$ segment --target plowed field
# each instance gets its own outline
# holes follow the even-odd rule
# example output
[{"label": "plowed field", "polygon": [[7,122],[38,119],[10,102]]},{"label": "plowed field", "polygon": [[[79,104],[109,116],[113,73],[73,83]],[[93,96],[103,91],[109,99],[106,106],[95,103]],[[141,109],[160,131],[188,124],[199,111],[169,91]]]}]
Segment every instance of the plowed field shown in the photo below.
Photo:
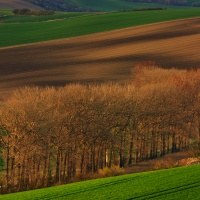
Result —
[{"label": "plowed field", "polygon": [[2,99],[14,89],[20,86],[29,85],[51,85],[58,86],[73,82],[96,82],[109,81],[130,82],[131,69],[136,63],[148,60],[152,60],[162,67],[170,68],[174,67],[181,68],[200,67],[200,18],[189,19],[167,22],[129,28],[112,31],[67,39],[63,39],[45,42],[6,48],[0,48],[0,98]]}]

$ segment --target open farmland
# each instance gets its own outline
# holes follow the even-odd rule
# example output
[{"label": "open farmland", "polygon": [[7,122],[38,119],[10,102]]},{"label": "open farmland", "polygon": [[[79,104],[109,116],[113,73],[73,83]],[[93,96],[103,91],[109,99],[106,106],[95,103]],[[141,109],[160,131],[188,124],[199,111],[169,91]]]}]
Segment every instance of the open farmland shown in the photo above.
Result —
[{"label": "open farmland", "polygon": [[200,67],[200,58],[199,54],[200,50],[200,17],[193,19],[188,19],[135,27],[107,32],[84,36],[39,43],[15,47],[0,48],[0,64],[1,68],[0,75],[0,89],[1,99],[7,93],[20,86],[27,85],[53,85],[57,86],[72,82],[99,82],[111,80],[111,81],[126,82],[130,81],[131,69],[136,63],[147,60],[152,60],[162,67],[170,68],[174,67],[181,68]]},{"label": "open farmland", "polygon": [[84,35],[101,32],[113,30],[135,26],[167,21],[172,20],[196,17],[200,16],[200,9],[178,9],[176,10],[159,10],[149,11],[127,12],[120,12],[100,14],[72,18],[68,19],[52,21],[45,22],[27,23],[22,23],[0,24],[0,47],[29,43],[36,42],[51,40]]},{"label": "open farmland", "polygon": [[200,165],[198,164],[193,166],[177,168],[165,170],[155,171],[144,173],[140,173],[115,177],[100,179],[93,180],[66,185],[37,190],[6,195],[1,196],[0,199],[20,199],[18,200],[27,199],[25,200],[32,199],[77,199],[85,200],[92,199],[130,199],[128,200],[135,199],[139,200],[144,199],[149,199],[160,200],[164,199],[171,200],[189,200],[198,200],[200,195],[200,185],[199,181],[200,177]]},{"label": "open farmland", "polygon": [[0,0],[0,9],[9,9],[22,8],[37,9],[42,9],[42,8],[27,1],[21,0]]}]

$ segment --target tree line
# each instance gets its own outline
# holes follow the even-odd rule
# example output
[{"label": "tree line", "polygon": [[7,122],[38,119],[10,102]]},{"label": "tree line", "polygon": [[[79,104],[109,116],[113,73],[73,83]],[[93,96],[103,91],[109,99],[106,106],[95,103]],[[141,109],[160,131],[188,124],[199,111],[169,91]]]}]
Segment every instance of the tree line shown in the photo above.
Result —
[{"label": "tree line", "polygon": [[13,9],[13,14],[17,15],[21,15],[36,16],[43,16],[50,15],[54,15],[54,11],[52,10],[31,10],[27,8],[23,8],[21,9]]},{"label": "tree line", "polygon": [[1,192],[11,192],[50,186],[60,183],[67,183],[77,177],[83,177],[88,174],[95,174],[102,168],[115,166],[124,167],[142,161],[162,156],[168,153],[189,149],[191,146],[200,149],[200,70],[192,70],[162,69],[151,65],[141,64],[133,69],[131,83],[122,85],[115,83],[93,84],[73,84],[58,88],[52,87],[25,87],[17,90],[6,100],[0,103],[0,144],[1,156],[4,161],[4,168],[1,172]]}]

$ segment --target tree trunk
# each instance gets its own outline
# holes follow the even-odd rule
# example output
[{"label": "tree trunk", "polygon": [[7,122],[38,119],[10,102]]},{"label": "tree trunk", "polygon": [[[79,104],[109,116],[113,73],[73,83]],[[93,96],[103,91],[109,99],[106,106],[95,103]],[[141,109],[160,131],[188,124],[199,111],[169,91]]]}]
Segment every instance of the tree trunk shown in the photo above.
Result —
[{"label": "tree trunk", "polygon": [[60,148],[57,149],[56,162],[56,170],[55,181],[56,183],[60,182],[60,174],[59,176],[60,172],[59,174],[60,170],[60,152],[61,154]]},{"label": "tree trunk", "polygon": [[130,135],[130,139],[129,152],[129,157],[128,164],[131,165],[132,165],[133,155],[133,134],[131,131]]},{"label": "tree trunk", "polygon": [[68,151],[67,149],[65,152],[63,167],[63,179],[62,177],[63,181],[66,181],[66,177],[67,165]]},{"label": "tree trunk", "polygon": [[8,193],[10,189],[10,176],[9,175],[10,171],[9,166],[10,168],[10,151],[9,142],[8,145],[6,153],[6,186]]}]

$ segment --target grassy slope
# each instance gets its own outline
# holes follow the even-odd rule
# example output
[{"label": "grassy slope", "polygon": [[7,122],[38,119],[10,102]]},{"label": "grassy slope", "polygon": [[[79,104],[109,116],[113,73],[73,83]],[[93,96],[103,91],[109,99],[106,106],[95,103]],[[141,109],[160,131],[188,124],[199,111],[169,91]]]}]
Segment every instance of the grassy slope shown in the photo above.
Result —
[{"label": "grassy slope", "polygon": [[120,0],[64,0],[62,1],[68,2],[79,7],[87,8],[91,8],[95,10],[106,11],[113,11],[125,9],[146,8],[144,7],[171,7],[173,6],[168,6],[159,4],[151,3],[138,3],[128,2]]},{"label": "grassy slope", "polygon": [[166,170],[155,171],[143,173],[140,173],[109,178],[92,180],[88,181],[75,183],[67,185],[59,186],[43,189],[24,192],[6,195],[1,196],[0,199],[27,199],[25,200],[32,199],[69,199],[83,200],[94,199],[98,200],[105,199],[149,199],[160,200],[164,199],[171,200],[198,200],[200,195],[200,165],[193,165],[193,166],[177,168]]},{"label": "grassy slope", "polygon": [[48,22],[28,23],[0,24],[0,47],[36,42],[69,37],[84,35],[100,32],[123,28],[140,25],[166,21],[184,18],[195,17],[200,16],[200,9],[180,9],[178,10],[150,11],[130,12],[125,12],[105,14],[91,16],[87,16],[70,19]]}]

